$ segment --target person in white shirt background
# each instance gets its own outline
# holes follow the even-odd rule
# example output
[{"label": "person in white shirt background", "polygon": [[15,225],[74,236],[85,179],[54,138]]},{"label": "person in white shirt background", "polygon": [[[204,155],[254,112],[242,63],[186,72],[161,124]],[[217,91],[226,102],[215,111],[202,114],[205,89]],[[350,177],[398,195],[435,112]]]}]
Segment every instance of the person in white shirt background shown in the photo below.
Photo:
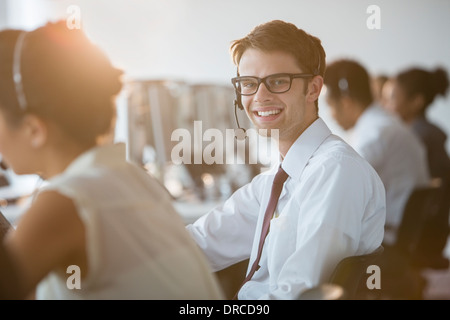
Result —
[{"label": "person in white shirt background", "polygon": [[326,100],[331,110],[331,115],[342,128],[350,133],[347,142],[374,167],[383,182],[386,192],[386,229],[384,243],[388,245],[395,243],[396,237],[396,231],[401,222],[404,208],[409,196],[414,188],[428,184],[430,180],[425,148],[418,138],[400,120],[389,113],[373,100],[369,75],[366,69],[357,61],[348,59],[340,59],[328,64],[324,80],[326,88]]},{"label": "person in white shirt background", "polygon": [[239,300],[252,299],[296,299],[306,290],[326,281],[339,261],[348,256],[371,253],[381,245],[384,233],[385,213],[385,189],[375,170],[342,139],[332,134],[325,123],[318,115],[318,98],[322,88],[325,68],[325,53],[320,40],[290,23],[276,20],[255,27],[247,36],[232,43],[231,53],[238,70],[238,77],[233,79],[237,95],[237,102],[257,129],[278,130],[279,162],[268,171],[258,175],[248,184],[239,189],[225,202],[186,227],[207,257],[215,272],[249,258],[248,273],[256,258],[265,210],[269,200],[272,182],[280,164],[288,176],[280,196],[276,213],[270,223],[269,232],[265,240],[258,269],[250,280],[241,286],[237,296]]},{"label": "person in white shirt background", "polygon": [[[19,280],[19,293],[21,297],[35,297],[40,299],[223,299],[222,291],[201,252],[186,230],[183,221],[172,206],[169,194],[142,168],[126,161],[125,146],[107,139],[114,125],[115,113],[114,99],[121,89],[121,71],[112,66],[106,56],[78,29],[69,30],[64,20],[57,23],[49,23],[33,31],[5,30],[0,32],[0,151],[6,164],[17,174],[38,174],[47,182],[38,191],[29,207],[22,215],[15,228],[8,231],[3,242]],[[71,280],[74,287],[68,285]]]}]

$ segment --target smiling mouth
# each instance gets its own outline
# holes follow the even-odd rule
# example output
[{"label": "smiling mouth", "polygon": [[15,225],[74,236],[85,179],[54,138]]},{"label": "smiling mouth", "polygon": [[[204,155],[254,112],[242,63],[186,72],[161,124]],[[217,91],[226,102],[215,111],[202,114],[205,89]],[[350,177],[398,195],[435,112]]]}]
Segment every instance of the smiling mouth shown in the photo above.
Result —
[{"label": "smiling mouth", "polygon": [[281,114],[281,110],[277,109],[278,110],[262,111],[256,111],[255,114],[256,114],[260,117],[267,117],[279,114],[280,112]]}]

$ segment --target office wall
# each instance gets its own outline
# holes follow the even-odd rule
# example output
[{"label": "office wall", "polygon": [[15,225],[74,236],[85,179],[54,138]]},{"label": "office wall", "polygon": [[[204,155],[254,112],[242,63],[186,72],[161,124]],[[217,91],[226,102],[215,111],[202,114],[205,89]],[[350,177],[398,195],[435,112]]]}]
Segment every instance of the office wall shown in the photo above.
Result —
[{"label": "office wall", "polygon": [[7,23],[7,13],[8,15],[7,8],[7,2],[5,1],[0,0],[0,29],[2,29],[6,27]]},{"label": "office wall", "polygon": [[[369,0],[319,0],[315,1],[289,0],[270,1],[262,0],[236,0],[218,1],[196,0],[74,0],[70,1],[32,0],[0,0],[9,3],[7,21],[8,26],[31,28],[51,20],[70,17],[69,6],[76,5],[80,10],[82,26],[95,42],[101,46],[118,66],[122,67],[130,78],[154,79],[167,78],[195,82],[222,83],[228,84],[235,71],[228,53],[229,41],[242,37],[256,25],[274,19],[281,19],[289,21],[322,39],[329,61],[342,57],[351,57],[359,60],[373,73],[393,74],[403,68],[415,65],[431,68],[440,65],[450,71],[450,41],[446,33],[450,28],[450,1],[444,0]],[[450,95],[445,99],[438,99],[429,111],[430,117],[450,134]],[[368,29],[367,21],[372,14],[366,11],[370,5],[377,5],[380,10],[380,29]],[[336,133],[342,133],[328,116],[326,104],[321,100],[321,114]],[[447,145],[450,152],[450,140]]]}]

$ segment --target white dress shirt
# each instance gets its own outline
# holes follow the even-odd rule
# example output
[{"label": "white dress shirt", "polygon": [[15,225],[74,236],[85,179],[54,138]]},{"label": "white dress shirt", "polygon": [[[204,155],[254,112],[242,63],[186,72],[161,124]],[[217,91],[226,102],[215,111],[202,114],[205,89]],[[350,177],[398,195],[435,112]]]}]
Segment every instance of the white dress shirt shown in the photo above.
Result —
[{"label": "white dress shirt", "polygon": [[66,282],[71,274],[64,274],[53,272],[40,282],[37,291],[37,299],[219,299],[224,298],[219,285],[201,251],[189,235],[181,218],[172,206],[170,196],[155,179],[151,177],[141,168],[126,161],[124,143],[93,148],[76,158],[63,173],[51,179],[42,190],[55,190],[73,200],[86,231],[86,248],[89,269],[87,275],[81,270],[81,289],[69,289]]},{"label": "white dress shirt", "polygon": [[414,187],[427,184],[430,180],[425,148],[415,134],[398,119],[387,112],[379,106],[374,104],[366,109],[358,119],[347,142],[374,167],[384,184],[386,191],[386,226],[394,231],[390,237],[385,239],[387,243],[392,243],[395,239],[395,231],[401,222],[405,205]]},{"label": "white dress shirt", "polygon": [[[266,239],[258,269],[251,280],[244,285],[239,292],[238,299],[296,299],[302,291],[327,280],[338,262],[345,257],[372,252],[381,244],[384,232],[385,214],[385,191],[381,181],[373,168],[346,143],[332,133],[320,117],[294,143],[283,160],[282,166],[289,176],[280,195],[276,217],[272,219],[269,233]],[[214,209],[187,227],[198,244],[204,251],[214,270],[219,270],[250,257],[247,273],[256,257],[264,214],[270,195],[272,182],[279,164],[269,171],[256,176],[251,182],[238,190],[222,205]]]}]

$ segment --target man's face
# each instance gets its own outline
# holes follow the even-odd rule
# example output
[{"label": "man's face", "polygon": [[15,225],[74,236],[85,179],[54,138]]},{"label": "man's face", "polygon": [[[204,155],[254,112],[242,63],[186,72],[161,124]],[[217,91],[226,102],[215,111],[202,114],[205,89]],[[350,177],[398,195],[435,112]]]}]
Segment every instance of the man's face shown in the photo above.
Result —
[{"label": "man's face", "polygon": [[[313,101],[308,100],[305,93],[305,89],[308,79],[294,78],[290,90],[283,93],[271,93],[262,82],[258,90],[254,95],[246,96],[242,96],[242,103],[248,117],[257,129],[279,129],[279,140],[293,143],[298,137],[317,117],[316,108]],[[253,76],[261,78],[274,74],[281,73],[302,73],[302,71],[291,54],[279,51],[267,52],[255,49],[247,49],[242,56],[239,65],[239,76]]]},{"label": "man's face", "polygon": [[348,107],[345,103],[344,99],[340,99],[332,97],[331,96],[327,94],[326,98],[326,102],[330,109],[330,113],[331,115],[341,128],[345,130],[348,130],[353,127],[354,123],[351,120],[350,116],[348,112],[349,108]]}]

